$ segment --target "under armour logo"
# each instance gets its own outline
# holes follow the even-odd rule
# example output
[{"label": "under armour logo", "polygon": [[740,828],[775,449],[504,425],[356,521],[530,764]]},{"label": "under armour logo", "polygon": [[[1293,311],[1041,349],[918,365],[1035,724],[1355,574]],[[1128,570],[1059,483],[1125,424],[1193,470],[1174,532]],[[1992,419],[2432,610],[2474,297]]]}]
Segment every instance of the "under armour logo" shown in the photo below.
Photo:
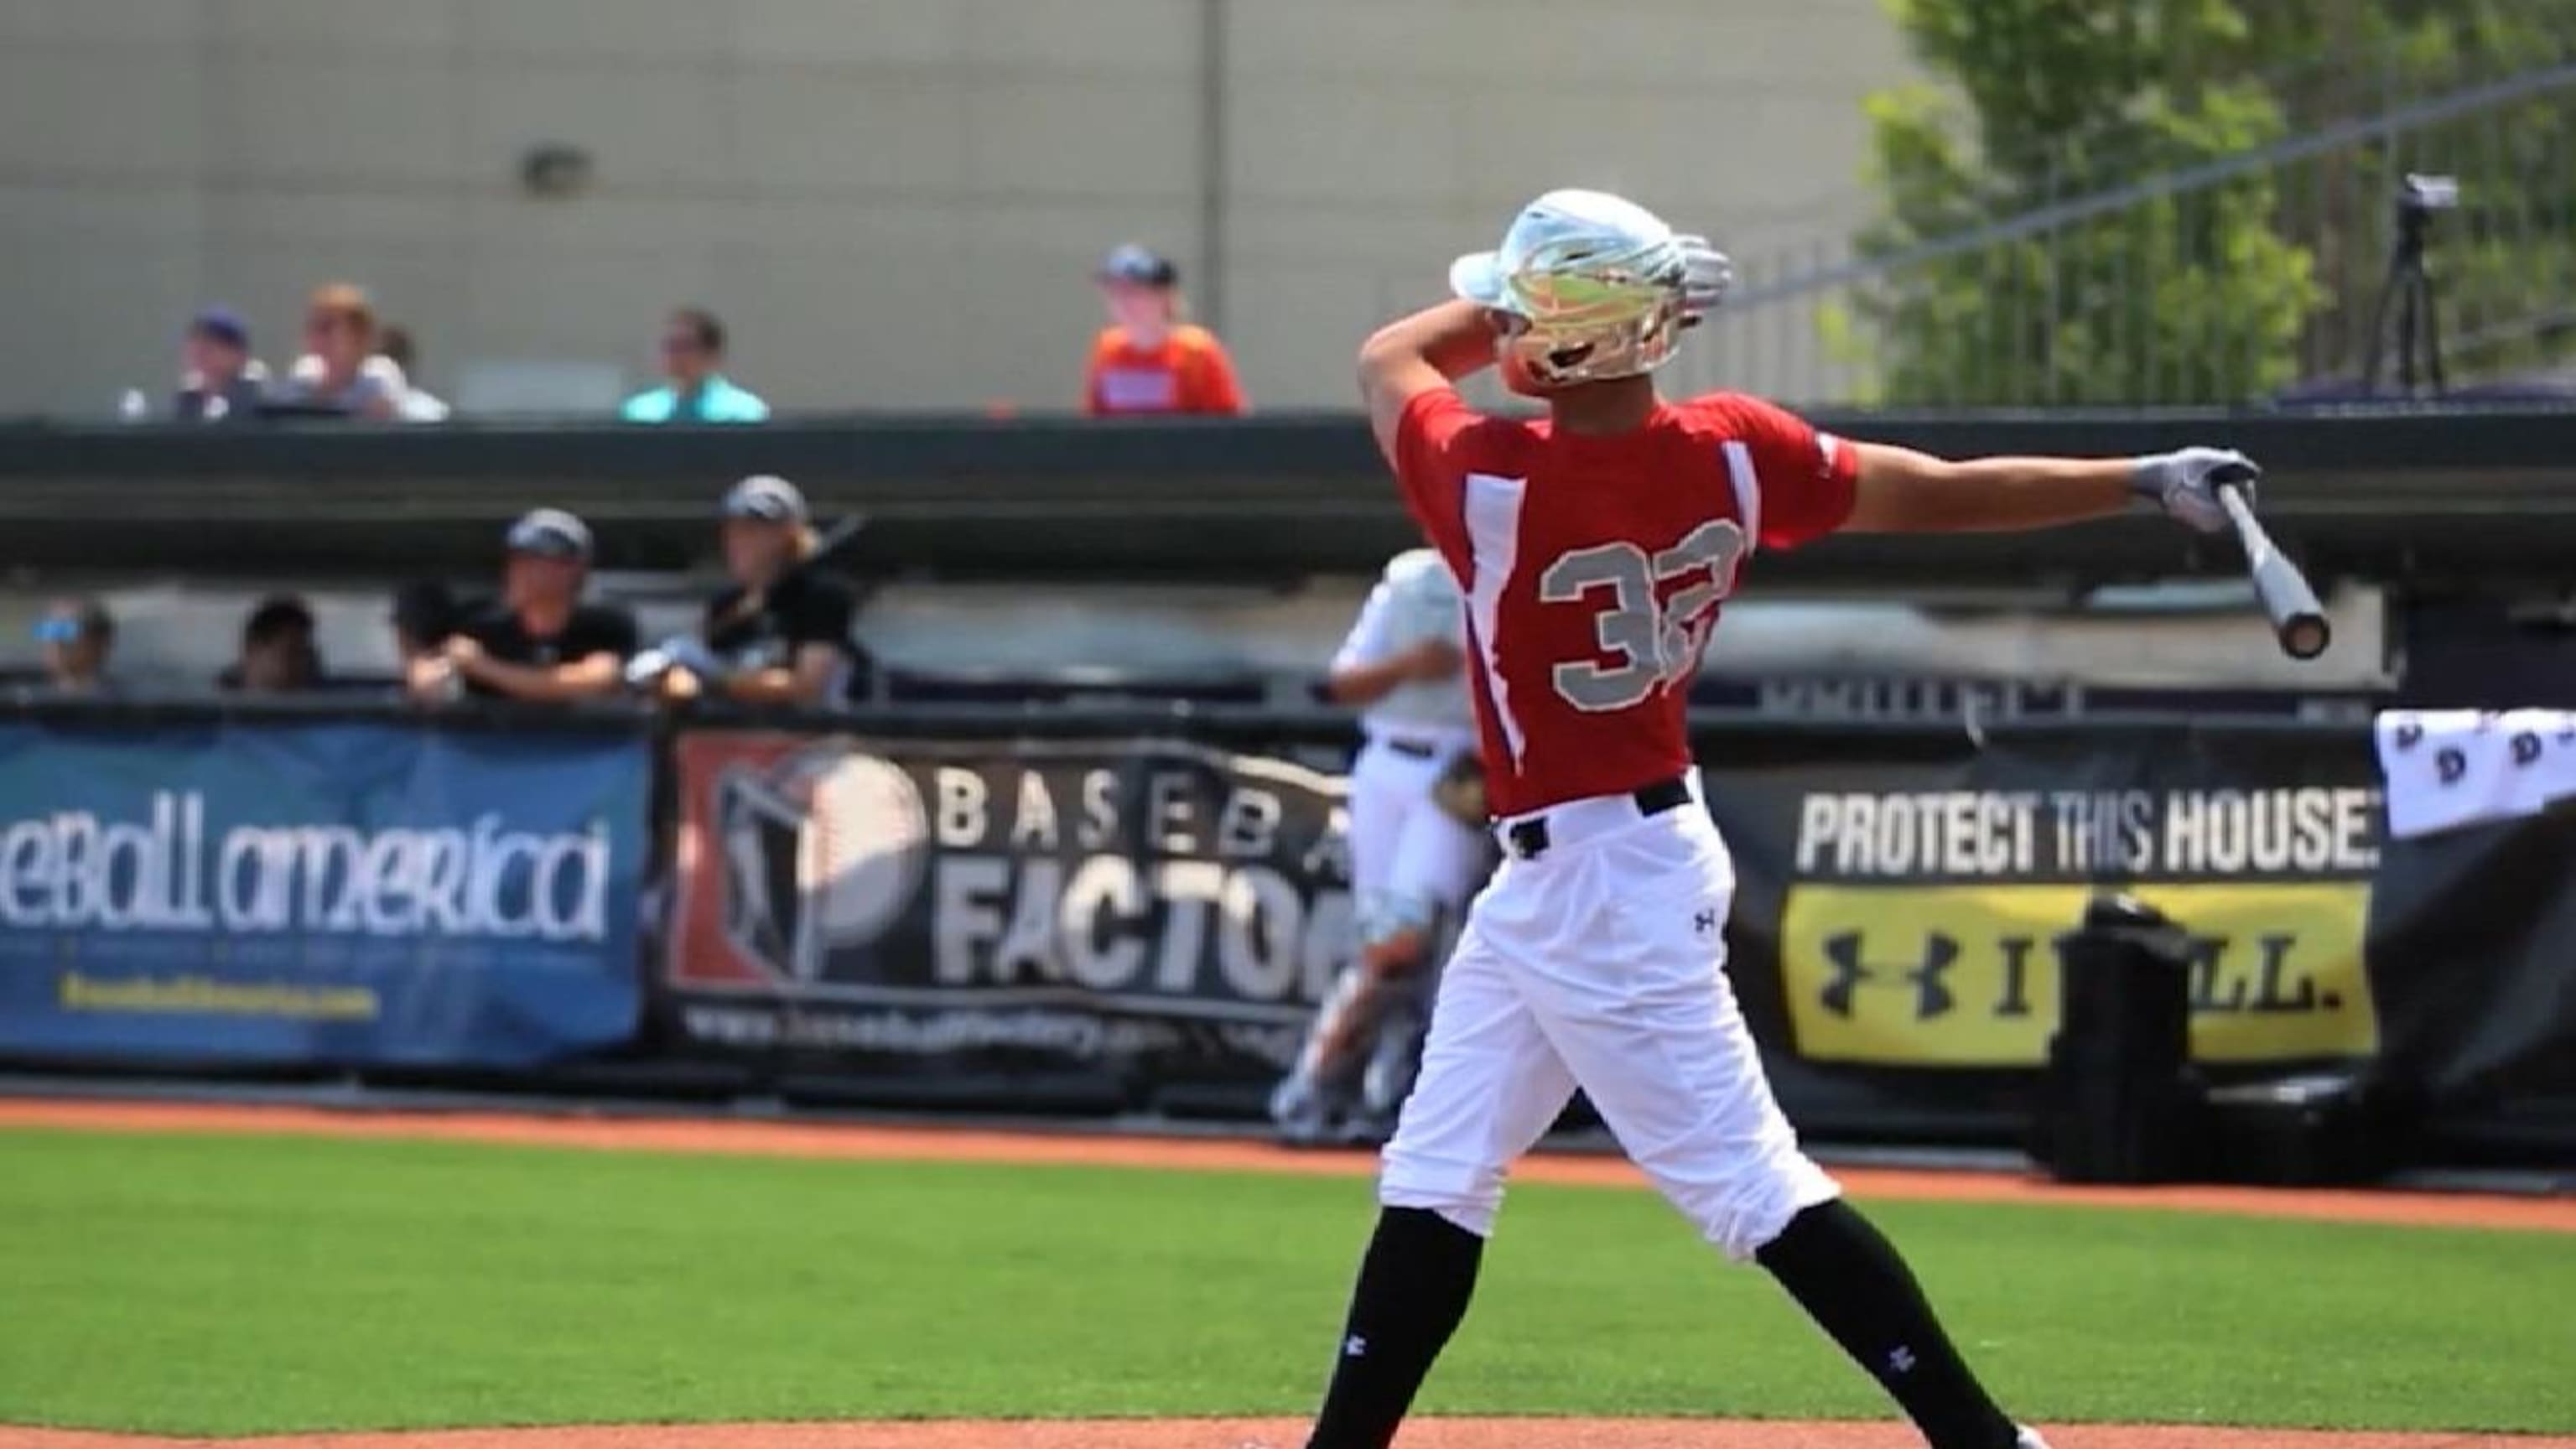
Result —
[{"label": "under armour logo", "polygon": [[1350,1358],[1363,1357],[1367,1350],[1367,1342],[1363,1335],[1351,1334],[1345,1340],[1343,1346],[1343,1356]]},{"label": "under armour logo", "polygon": [[1891,1371],[1898,1374],[1909,1373],[1914,1369],[1918,1361],[1912,1350],[1908,1347],[1900,1345],[1889,1354],[1887,1361]]},{"label": "under armour logo", "polygon": [[1693,920],[1694,928],[1697,934],[1704,936],[1714,932],[1718,926],[1718,917],[1715,909],[1702,909],[1696,913]]},{"label": "under armour logo", "polygon": [[[1945,981],[1945,973],[1956,963],[1961,949],[1956,939],[1936,933],[1927,936],[1924,958],[1910,969],[1885,973],[1914,984],[1917,1020],[1927,1020],[1949,1013],[1955,1000]],[[1821,992],[1822,1005],[1840,1017],[1853,1016],[1854,995],[1861,986],[1880,982],[1883,972],[1862,962],[1861,939],[1858,933],[1845,933],[1827,938],[1822,951],[1834,969],[1834,977]]]}]

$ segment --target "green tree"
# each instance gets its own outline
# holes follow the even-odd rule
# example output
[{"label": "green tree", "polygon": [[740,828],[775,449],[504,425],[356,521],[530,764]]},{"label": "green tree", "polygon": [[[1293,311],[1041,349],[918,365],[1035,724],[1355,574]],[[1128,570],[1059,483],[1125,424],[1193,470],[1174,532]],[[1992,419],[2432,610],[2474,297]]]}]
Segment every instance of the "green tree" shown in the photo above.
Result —
[{"label": "green tree", "polygon": [[[2239,400],[2283,385],[2298,369],[2294,343],[2314,292],[2308,253],[2276,234],[2274,180],[2257,174],[2050,227],[2016,240],[1896,266],[1857,299],[1858,328],[1875,355],[1881,400],[1897,404],[2196,403]],[[1887,198],[1885,217],[1860,239],[1864,256],[1893,260],[1933,240],[2269,143],[2288,133],[2282,107],[2267,86],[2245,79],[2257,39],[2233,0],[1891,0],[1899,25],[1934,81],[1872,99],[1876,174]]]},{"label": "green tree", "polygon": [[[2411,127],[2392,140],[2329,155],[2293,177],[2281,227],[2313,247],[2324,295],[2310,318],[2302,350],[2312,372],[2349,371],[2372,330],[2393,239],[2394,197],[2406,171],[2457,175],[2463,207],[2436,219],[2429,256],[2456,376],[2497,375],[2570,355],[2569,306],[2576,301],[2576,94],[2561,89]],[[2389,112],[2576,61],[2576,0],[2272,0],[2258,9],[2258,45],[2315,57],[2307,72],[2276,89],[2295,130],[2351,117]]]},{"label": "green tree", "polygon": [[1926,243],[2231,155],[2576,59],[2576,0],[1889,0],[1903,32],[1933,81],[1873,98],[1874,160],[1886,207],[1859,247],[1890,269],[1862,292],[1838,331],[1874,368],[1881,397],[1894,403],[2223,403],[2265,395],[2296,379],[2353,375],[2369,343],[2393,239],[2395,193],[2405,171],[2458,174],[2465,206],[2437,220],[2432,258],[2455,374],[2474,376],[2568,356],[2576,288],[2576,98],[2558,91],[2456,117],[1951,255],[1908,258]]}]

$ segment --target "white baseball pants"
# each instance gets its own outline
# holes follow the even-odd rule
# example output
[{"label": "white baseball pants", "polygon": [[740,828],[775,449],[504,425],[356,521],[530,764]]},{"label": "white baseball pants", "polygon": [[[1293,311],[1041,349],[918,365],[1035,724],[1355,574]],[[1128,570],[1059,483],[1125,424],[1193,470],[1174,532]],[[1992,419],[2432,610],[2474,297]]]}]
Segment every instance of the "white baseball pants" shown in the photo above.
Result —
[{"label": "white baseball pants", "polygon": [[1399,930],[1429,928],[1442,911],[1455,909],[1473,891],[1485,869],[1490,847],[1482,834],[1438,808],[1431,791],[1452,757],[1474,746],[1464,738],[1426,741],[1432,753],[1406,753],[1384,736],[1367,742],[1354,762],[1351,778],[1349,839],[1354,889],[1364,935],[1372,943]]},{"label": "white baseball pants", "polygon": [[1800,1210],[1835,1198],[1840,1188],[1804,1154],[1774,1098],[1724,972],[1724,927],[1734,888],[1733,864],[1692,779],[1692,803],[1646,817],[1626,795],[1581,800],[1546,811],[1550,846],[1533,860],[1509,857],[1475,902],[1440,985],[1422,1072],[1384,1156],[1378,1194],[1384,1205],[1428,1209],[1479,1235],[1491,1235],[1509,1166],[1554,1123],[1580,1084],[1631,1159],[1710,1242],[1740,1261],[1776,1237]]}]

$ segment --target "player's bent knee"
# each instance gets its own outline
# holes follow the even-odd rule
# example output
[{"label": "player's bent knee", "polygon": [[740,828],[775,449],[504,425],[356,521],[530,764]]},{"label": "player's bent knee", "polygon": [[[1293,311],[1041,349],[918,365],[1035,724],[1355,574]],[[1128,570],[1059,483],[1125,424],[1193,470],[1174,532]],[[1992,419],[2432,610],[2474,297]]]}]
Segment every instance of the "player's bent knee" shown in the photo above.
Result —
[{"label": "player's bent knee", "polygon": [[1382,1206],[1429,1210],[1461,1229],[1482,1237],[1491,1237],[1503,1197],[1503,1175],[1500,1169],[1418,1159],[1389,1147],[1378,1181],[1378,1200]]},{"label": "player's bent knee", "polygon": [[1732,1261],[1747,1262],[1785,1230],[1800,1212],[1841,1196],[1840,1185],[1802,1153],[1790,1153],[1750,1171],[1683,1183],[1658,1178],[1658,1185],[1702,1235]]},{"label": "player's bent knee", "polygon": [[1427,938],[1439,912],[1438,902],[1414,894],[1388,891],[1369,892],[1360,905],[1360,920],[1363,948],[1372,949],[1398,942],[1411,942],[1418,948]]}]

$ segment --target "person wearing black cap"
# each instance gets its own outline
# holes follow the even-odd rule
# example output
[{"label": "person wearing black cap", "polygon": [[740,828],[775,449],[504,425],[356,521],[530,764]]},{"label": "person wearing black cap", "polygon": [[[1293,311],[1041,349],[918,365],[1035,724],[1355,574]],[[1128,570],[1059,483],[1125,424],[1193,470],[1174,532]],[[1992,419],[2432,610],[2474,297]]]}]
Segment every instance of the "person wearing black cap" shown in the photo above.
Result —
[{"label": "person wearing black cap", "polygon": [[239,659],[217,675],[217,689],[237,693],[290,693],[318,689],[324,684],[322,660],[316,643],[317,624],[310,607],[296,595],[275,595],[260,602],[245,620]]},{"label": "person wearing black cap", "polygon": [[507,558],[501,598],[463,618],[442,644],[406,663],[406,688],[415,698],[431,701],[452,698],[459,690],[474,697],[562,703],[609,696],[622,688],[624,662],[637,648],[637,621],[625,608],[581,601],[592,552],[591,533],[578,517],[562,510],[542,507],[521,517],[506,533]]},{"label": "person wearing black cap", "polygon": [[258,416],[265,389],[265,368],[252,356],[247,328],[238,314],[224,307],[204,309],[192,321],[183,339],[183,373],[172,399],[172,414],[177,420],[210,422],[251,420]]},{"label": "person wearing black cap", "polygon": [[1205,328],[1185,323],[1175,264],[1143,247],[1131,244],[1113,250],[1095,275],[1112,321],[1095,339],[1088,374],[1085,410],[1093,416],[1179,414],[1240,415],[1247,409],[1229,356],[1217,338]]},{"label": "person wearing black cap", "polygon": [[723,498],[723,543],[726,569],[734,582],[710,601],[702,633],[705,648],[694,658],[681,658],[659,675],[665,698],[692,699],[711,693],[741,705],[823,707],[846,699],[869,661],[851,635],[858,599],[850,585],[810,565],[817,539],[805,497],[791,482],[775,476],[757,475],[740,480]]}]

